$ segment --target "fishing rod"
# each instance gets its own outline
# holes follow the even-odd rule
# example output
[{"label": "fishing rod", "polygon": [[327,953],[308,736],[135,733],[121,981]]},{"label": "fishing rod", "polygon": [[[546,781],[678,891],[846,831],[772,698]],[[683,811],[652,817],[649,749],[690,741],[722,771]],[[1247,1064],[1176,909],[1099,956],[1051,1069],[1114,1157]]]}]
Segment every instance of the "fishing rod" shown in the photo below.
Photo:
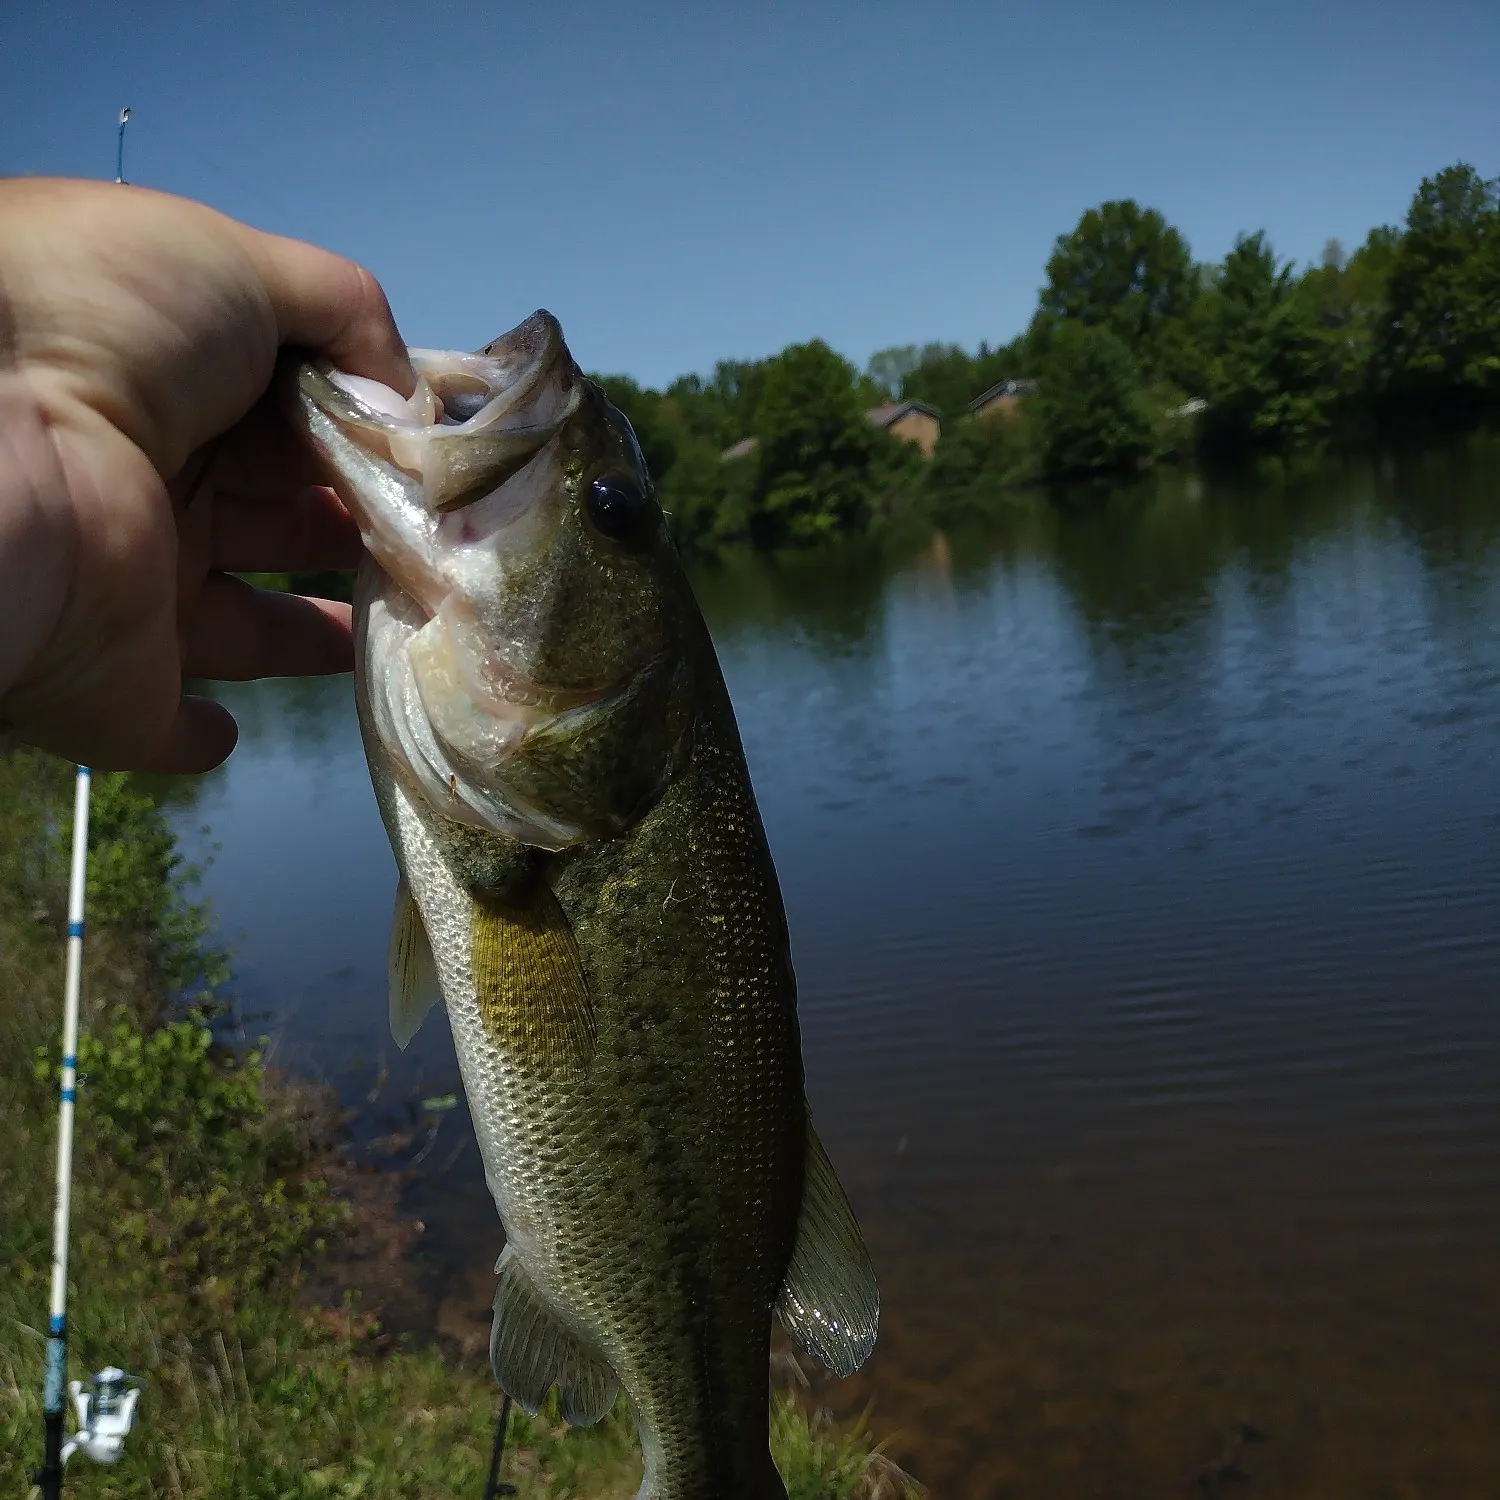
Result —
[{"label": "fishing rod", "polygon": [[121,109],[119,116],[117,144],[117,172],[115,180],[116,184],[124,185],[125,181],[123,174],[124,156],[124,144],[126,127],[131,117],[131,110],[128,106]]},{"label": "fishing rod", "polygon": [[[76,774],[68,898],[63,1037],[49,1315],[43,1402],[43,1463],[34,1478],[43,1500],[60,1500],[64,1464],[77,1450],[106,1465],[118,1459],[133,1422],[142,1382],[113,1365],[99,1371],[87,1383],[67,1382],[67,1289],[82,968],[91,777],[90,767],[79,765]],[[118,122],[116,183],[123,183],[124,137],[131,110],[123,107]],[[80,1430],[64,1443],[65,1385],[75,1409]]]},{"label": "fishing rod", "polygon": [[[66,1315],[73,1154],[91,775],[88,766],[77,767],[68,900],[63,1051],[60,1087],[54,1231],[43,1409],[43,1464],[34,1478],[44,1500],[60,1500],[64,1463],[80,1449],[97,1462],[112,1463],[119,1457],[133,1421],[142,1383],[113,1365],[96,1373],[85,1390],[81,1382],[66,1383],[67,1346]],[[64,1443],[65,1383],[80,1425],[77,1434]]]},{"label": "fishing rod", "polygon": [[66,1303],[71,1195],[71,1178],[84,918],[84,904],[91,773],[86,766],[77,767],[68,904],[63,1051],[60,1092],[53,1250],[44,1396],[44,1460],[36,1479],[45,1500],[56,1500],[61,1493],[64,1402],[66,1367]]},{"label": "fishing rod", "polygon": [[141,1383],[113,1365],[92,1376],[87,1390],[76,1380],[68,1386],[80,1428],[65,1444],[63,1437],[67,1351],[66,1314],[73,1150],[91,778],[90,768],[79,765],[75,780],[74,814],[68,898],[63,1052],[60,1089],[54,1232],[43,1410],[44,1432],[43,1465],[34,1478],[44,1500],[60,1500],[63,1466],[74,1452],[82,1450],[97,1462],[114,1463],[133,1424]]}]

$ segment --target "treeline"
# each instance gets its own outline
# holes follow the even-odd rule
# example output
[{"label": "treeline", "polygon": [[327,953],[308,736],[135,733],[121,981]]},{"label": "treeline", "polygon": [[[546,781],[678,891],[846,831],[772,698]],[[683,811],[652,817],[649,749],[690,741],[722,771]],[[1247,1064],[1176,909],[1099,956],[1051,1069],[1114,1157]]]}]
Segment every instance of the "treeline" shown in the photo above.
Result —
[{"label": "treeline", "polygon": [[[682,376],[662,392],[643,390],[625,376],[599,377],[611,399],[630,418],[679,546],[706,551],[739,540],[766,546],[811,543],[841,533],[864,533],[884,518],[903,492],[919,482],[920,458],[912,447],[866,421],[865,411],[888,398],[888,393],[822,342],[813,340],[758,362],[720,362],[711,378]],[[736,445],[749,451],[725,457]]]},{"label": "treeline", "polygon": [[[1055,244],[1035,314],[1024,334],[998,348],[936,345],[882,350],[862,373],[821,341],[793,346],[766,360],[721,362],[711,377],[683,376],[659,392],[620,376],[601,377],[611,397],[631,419],[680,545],[701,551],[740,541],[775,547],[872,530],[902,511],[948,512],[986,505],[1005,486],[1131,471],[1164,459],[1280,451],[1416,423],[1472,421],[1500,405],[1500,184],[1459,163],[1421,181],[1402,227],[1376,227],[1351,255],[1331,240],[1317,265],[1301,270],[1279,259],[1263,232],[1241,236],[1221,263],[1195,263],[1186,239],[1157,212],[1126,199],[1091,208]],[[944,429],[932,461],[865,419],[867,409],[894,398],[918,400],[939,412]],[[1036,389],[998,415],[970,416],[971,401],[1011,377],[1034,381]]]}]

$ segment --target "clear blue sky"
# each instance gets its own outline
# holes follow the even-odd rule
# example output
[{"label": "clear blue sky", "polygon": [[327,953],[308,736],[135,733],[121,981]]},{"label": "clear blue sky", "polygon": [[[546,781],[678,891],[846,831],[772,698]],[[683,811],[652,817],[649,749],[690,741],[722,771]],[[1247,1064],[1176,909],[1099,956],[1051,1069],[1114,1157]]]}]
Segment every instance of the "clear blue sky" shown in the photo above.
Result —
[{"label": "clear blue sky", "polygon": [[1331,236],[1352,247],[1374,223],[1399,221],[1419,177],[1459,158],[1500,173],[1500,8],[1490,0],[1325,0],[1130,4],[1128,0],[969,4],[801,3],[562,4],[173,0],[0,3],[0,171],[112,177],[115,110],[132,106],[127,177],[198,198],[262,227],[315,240],[369,263],[385,284],[409,342],[475,347],[542,305],[559,314],[582,364],[654,382],[819,335],[857,361],[892,343],[1009,339],[1028,321],[1051,242],[1090,204],[1126,195],[1162,209],[1204,260],[1221,258],[1238,231],[1265,228],[1282,255],[1311,260]]}]

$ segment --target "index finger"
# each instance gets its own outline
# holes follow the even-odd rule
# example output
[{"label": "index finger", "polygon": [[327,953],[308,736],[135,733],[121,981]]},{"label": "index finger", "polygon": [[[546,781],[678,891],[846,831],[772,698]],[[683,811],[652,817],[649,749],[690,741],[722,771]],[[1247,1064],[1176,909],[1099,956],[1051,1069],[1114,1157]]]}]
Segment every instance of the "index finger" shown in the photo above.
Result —
[{"label": "index finger", "polygon": [[312,244],[242,227],[248,237],[247,248],[257,264],[277,321],[280,343],[305,347],[329,358],[339,369],[378,380],[408,396],[415,387],[415,377],[385,295],[374,275],[363,266]]}]

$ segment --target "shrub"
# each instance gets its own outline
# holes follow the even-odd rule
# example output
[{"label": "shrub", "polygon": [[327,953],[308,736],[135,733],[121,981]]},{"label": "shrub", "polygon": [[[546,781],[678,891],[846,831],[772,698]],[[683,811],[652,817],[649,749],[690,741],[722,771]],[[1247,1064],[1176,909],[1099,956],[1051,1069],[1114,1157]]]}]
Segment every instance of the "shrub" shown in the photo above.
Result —
[{"label": "shrub", "polygon": [[1153,445],[1151,422],[1141,396],[1137,365],[1121,340],[1107,328],[1069,320],[1056,329],[1034,400],[1043,435],[1046,471],[1050,476],[1063,477],[1136,467],[1150,455]]}]

